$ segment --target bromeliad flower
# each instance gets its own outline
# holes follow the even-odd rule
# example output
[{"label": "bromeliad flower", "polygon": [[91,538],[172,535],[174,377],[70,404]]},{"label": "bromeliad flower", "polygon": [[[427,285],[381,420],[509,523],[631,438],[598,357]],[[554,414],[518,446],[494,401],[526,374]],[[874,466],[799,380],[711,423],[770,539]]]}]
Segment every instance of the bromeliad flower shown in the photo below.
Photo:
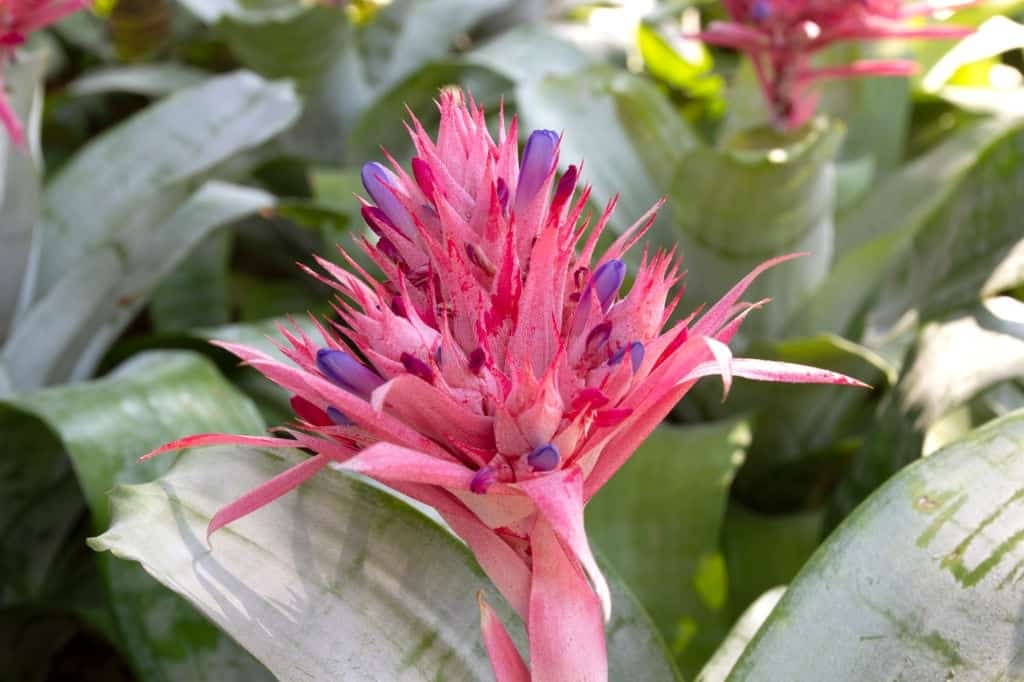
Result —
[{"label": "bromeliad flower", "polygon": [[960,38],[971,31],[967,27],[947,25],[914,25],[909,20],[946,9],[974,4],[978,0],[958,0],[944,3],[926,2],[906,4],[898,0],[722,0],[732,21],[712,23],[699,37],[707,42],[744,51],[750,56],[774,123],[778,128],[791,129],[803,125],[814,113],[818,101],[813,87],[824,80],[868,76],[905,76],[915,73],[916,64],[909,60],[863,60],[836,67],[814,67],[812,57],[823,49],[841,41],[872,40],[891,38]]},{"label": "bromeliad flower", "polygon": [[4,86],[3,73],[5,68],[15,57],[15,52],[27,39],[30,34],[90,5],[92,0],[0,0],[0,120],[11,138],[19,147],[24,145],[24,133],[22,125],[7,99]]},{"label": "bromeliad flower", "polygon": [[[610,613],[610,592],[588,544],[583,525],[584,506],[700,377],[720,374],[727,391],[734,376],[771,381],[857,384],[853,379],[815,368],[731,357],[727,344],[756,305],[738,301],[757,274],[787,258],[765,262],[704,313],[669,324],[680,295],[668,297],[681,277],[672,253],[643,254],[628,292],[626,256],[655,218],[655,206],[599,256],[594,253],[616,201],[612,201],[590,230],[590,216],[581,220],[591,192],[585,187],[577,193],[577,166],[555,180],[560,136],[546,129],[533,132],[519,158],[515,123],[500,122],[497,142],[488,133],[483,111],[448,92],[440,98],[441,124],[434,141],[414,118],[409,129],[417,152],[409,173],[398,164],[367,163],[361,174],[370,199],[362,213],[377,241],[359,244],[387,277],[376,282],[343,252],[349,270],[318,258],[322,273],[309,272],[339,292],[335,309],[342,323],[319,324],[319,340],[282,327],[289,365],[243,345],[219,344],[292,393],[297,423],[281,438],[207,434],[181,439],[154,452],[225,443],[306,448],[317,454],[220,510],[210,522],[210,533],[288,492],[329,464],[369,476],[435,508],[471,549],[494,584],[527,625],[533,680],[602,680],[607,677],[603,622]],[[499,680],[526,679],[527,669],[495,615],[483,604],[484,635]]]}]

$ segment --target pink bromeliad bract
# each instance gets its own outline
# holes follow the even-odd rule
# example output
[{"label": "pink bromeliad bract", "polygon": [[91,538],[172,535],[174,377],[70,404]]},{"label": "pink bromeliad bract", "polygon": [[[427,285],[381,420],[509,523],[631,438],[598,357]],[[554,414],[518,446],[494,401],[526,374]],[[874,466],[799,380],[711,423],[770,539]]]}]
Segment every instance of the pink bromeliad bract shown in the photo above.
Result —
[{"label": "pink bromeliad bract", "polygon": [[978,0],[954,0],[941,3],[929,2],[904,3],[900,0],[722,0],[732,21],[714,22],[698,37],[707,42],[744,51],[751,59],[763,93],[771,111],[772,121],[778,128],[791,129],[803,125],[814,113],[817,103],[814,86],[823,80],[868,76],[908,76],[916,72],[916,63],[905,59],[863,60],[835,67],[815,67],[812,58],[822,50],[838,42],[895,38],[960,38],[971,31],[967,27],[951,25],[917,25],[910,23],[913,18],[928,15],[941,8],[946,9],[974,4]]},{"label": "pink bromeliad bract", "polygon": [[92,0],[0,0],[0,120],[11,138],[19,146],[24,146],[24,131],[22,125],[6,97],[3,76],[4,68],[15,58],[15,52],[27,39],[30,34],[90,5]]},{"label": "pink bromeliad bract", "polygon": [[622,465],[698,379],[715,373],[728,388],[733,376],[772,381],[858,384],[847,377],[808,367],[732,357],[727,344],[754,306],[739,301],[756,274],[786,258],[765,262],[704,313],[668,324],[680,296],[669,297],[681,278],[672,253],[643,254],[628,292],[626,256],[654,219],[656,206],[598,256],[595,250],[615,203],[614,199],[595,223],[584,216],[590,189],[577,190],[578,169],[572,166],[556,181],[559,135],[546,130],[532,132],[520,158],[514,121],[492,140],[482,111],[450,91],[440,97],[441,124],[434,141],[414,118],[409,129],[417,152],[408,172],[391,158],[389,168],[374,162],[363,167],[363,180],[370,199],[362,213],[377,239],[360,245],[387,277],[378,283],[345,254],[348,270],[318,257],[322,274],[309,271],[339,292],[335,310],[342,321],[319,326],[319,339],[284,328],[286,364],[240,344],[219,344],[292,393],[297,423],[281,438],[212,434],[187,437],[153,452],[224,443],[311,449],[315,455],[222,509],[210,522],[210,533],[286,493],[330,463],[369,476],[435,508],[475,554],[481,566],[527,626],[531,664],[529,673],[496,615],[482,602],[483,635],[499,680],[605,680],[607,672],[603,623],[610,613],[609,589],[589,547],[583,524],[583,506]]}]

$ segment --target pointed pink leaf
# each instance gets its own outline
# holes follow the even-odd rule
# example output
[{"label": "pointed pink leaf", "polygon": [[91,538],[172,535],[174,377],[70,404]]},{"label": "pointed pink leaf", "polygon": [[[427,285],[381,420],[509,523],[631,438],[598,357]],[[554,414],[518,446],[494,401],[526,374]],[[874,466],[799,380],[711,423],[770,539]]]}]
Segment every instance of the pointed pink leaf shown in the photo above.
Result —
[{"label": "pointed pink leaf", "polygon": [[[386,482],[404,482],[425,484],[460,490],[469,490],[475,471],[463,465],[390,443],[377,443],[363,450],[344,464],[343,468]],[[490,487],[489,493],[499,492],[498,488],[506,488],[509,493],[515,492],[500,484]]]},{"label": "pointed pink leaf", "polygon": [[[530,570],[524,561],[494,530],[482,523],[479,517],[447,491],[433,486],[405,483],[394,483],[389,486],[436,509],[455,533],[466,542],[488,577],[510,605],[524,621],[527,619],[531,578]],[[480,497],[485,501],[489,497]],[[495,498],[501,500],[510,498]]]},{"label": "pointed pink leaf", "polygon": [[759,265],[739,282],[720,300],[701,317],[690,331],[692,335],[714,335],[727,319],[731,310],[743,294],[760,274],[777,265],[790,260],[807,255],[806,253],[794,253],[777,257],[764,262]]},{"label": "pointed pink leaf", "polygon": [[533,558],[533,576],[529,606],[528,631],[533,682],[607,682],[607,655],[601,607],[599,601],[576,564],[566,553],[551,527],[545,520],[539,519],[531,535]]},{"label": "pointed pink leaf", "polygon": [[714,356],[714,360],[718,367],[723,383],[723,391],[722,402],[725,402],[732,384],[732,373],[731,369],[732,355],[731,351],[727,345],[711,337],[703,337],[704,341]]},{"label": "pointed pink leaf", "polygon": [[[871,386],[853,378],[836,372],[794,363],[742,358],[736,358],[731,361],[731,370],[733,375],[759,381],[812,384],[832,384],[856,386],[870,389]],[[699,365],[680,381],[680,385],[703,377],[719,374],[722,370],[717,362],[707,362]]]},{"label": "pointed pink leaf", "polygon": [[495,677],[496,682],[530,682],[530,675],[521,655],[510,637],[501,621],[490,607],[485,598],[483,591],[478,591],[477,598],[480,611],[482,635]]},{"label": "pointed pink leaf", "polygon": [[611,599],[608,584],[593,555],[584,528],[583,503],[583,473],[576,466],[520,482],[517,486],[532,499],[559,539],[570,553],[576,557],[587,573],[599,600],[605,620],[610,619]]},{"label": "pointed pink leaf", "polygon": [[164,453],[177,450],[222,445],[242,445],[260,447],[283,448],[296,448],[300,445],[296,440],[283,438],[212,433],[191,435],[168,443],[140,457],[138,461],[144,461]]},{"label": "pointed pink leaf", "polygon": [[211,520],[207,529],[207,542],[215,531],[283,496],[320,471],[328,464],[329,458],[324,455],[316,455],[305,460],[281,473],[235,500],[217,512]]}]

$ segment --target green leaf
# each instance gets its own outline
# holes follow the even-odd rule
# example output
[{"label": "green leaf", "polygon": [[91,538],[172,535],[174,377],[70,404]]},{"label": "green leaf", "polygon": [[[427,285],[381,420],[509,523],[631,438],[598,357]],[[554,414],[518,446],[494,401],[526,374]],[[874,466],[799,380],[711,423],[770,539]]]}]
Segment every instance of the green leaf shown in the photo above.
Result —
[{"label": "green leaf", "polygon": [[101,68],[88,71],[67,86],[69,92],[74,95],[83,96],[114,93],[129,93],[152,97],[161,97],[198,85],[209,78],[209,74],[198,69],[173,62],[166,63],[140,64]]},{"label": "green leaf", "polygon": [[181,330],[195,327],[225,324],[230,320],[230,284],[229,280],[232,238],[231,231],[219,231],[205,238],[195,249],[193,254],[163,280],[154,292],[150,307],[150,318],[155,328],[160,331]]},{"label": "green leaf", "polygon": [[724,682],[726,678],[748,644],[771,613],[784,593],[786,588],[780,586],[766,592],[749,606],[737,621],[721,645],[696,678],[697,682]]},{"label": "green leaf", "polygon": [[[674,169],[684,154],[696,144],[695,134],[654,84],[636,76],[604,66],[595,66],[564,76],[552,76],[522,84],[517,91],[518,108],[525,129],[544,128],[567,132],[560,147],[560,163],[563,170],[570,164],[584,163],[584,180],[593,186],[594,200],[602,205],[618,193],[621,201],[610,224],[620,230],[634,222],[664,195]],[[655,236],[664,244],[672,245],[676,239],[670,228],[671,221],[665,210],[655,229]]]},{"label": "green leaf", "polygon": [[[725,85],[721,78],[712,72],[713,62],[710,53],[703,43],[690,40],[686,50],[683,54],[651,24],[640,22],[637,31],[637,46],[643,59],[646,70],[655,78],[694,97],[719,97]],[[677,31],[677,25],[671,24]]]},{"label": "green leaf", "polygon": [[742,612],[762,594],[778,585],[790,583],[823,540],[825,516],[824,509],[784,514],[762,514],[750,510],[732,500],[725,515],[722,534],[722,544],[728,567],[731,593],[730,616],[742,618]]},{"label": "green leaf", "polygon": [[793,333],[812,333],[826,330],[841,333],[850,333],[874,295],[882,291],[876,326],[888,324],[914,306],[923,320],[976,302],[990,273],[1021,237],[1015,216],[1020,200],[1020,163],[1018,158],[1024,120],[1010,117],[991,117],[968,125],[933,150],[889,176],[856,209],[843,216],[837,230],[837,259],[827,280],[800,305],[789,325]]},{"label": "green leaf", "polygon": [[46,188],[41,231],[42,246],[36,300],[47,293],[86,253],[94,253],[106,247],[133,252],[132,245],[181,205],[183,184],[193,182],[230,157],[267,141],[295,120],[300,106],[290,85],[269,83],[250,73],[241,72],[213,79],[165,99],[94,140],[56,175]]},{"label": "green leaf", "polygon": [[905,403],[918,411],[920,424],[927,427],[955,408],[959,407],[984,390],[1004,380],[1024,376],[1024,340],[999,327],[999,319],[984,309],[980,309],[977,315],[965,315],[945,322],[928,324],[922,329],[915,358],[903,379],[905,386]]},{"label": "green leaf", "polygon": [[119,240],[82,256],[26,314],[0,354],[7,361],[15,386],[33,387],[70,378],[82,379],[89,376],[107,348],[142,306],[155,286],[214,229],[273,203],[273,197],[265,192],[211,180],[201,187],[165,221],[128,235],[118,235]]},{"label": "green leaf", "polygon": [[[172,438],[203,431],[263,432],[263,424],[251,403],[220,377],[210,363],[190,354],[151,354],[136,358],[102,381],[20,395],[0,405],[0,420],[5,437],[4,477],[0,477],[5,499],[23,500],[24,504],[5,507],[4,557],[15,563],[24,551],[23,579],[29,594],[39,594],[40,578],[53,574],[59,541],[66,539],[70,521],[81,510],[83,492],[96,530],[106,527],[109,521],[108,491],[116,484],[150,480],[171,466],[174,456],[138,464],[137,457]],[[151,579],[138,567],[106,555],[97,557],[118,634],[140,680],[194,679],[199,680],[267,680],[265,671],[184,602]],[[7,543],[20,550],[9,554]],[[77,477],[70,475],[68,457]]]},{"label": "green leaf", "polygon": [[858,508],[818,551],[790,587],[737,664],[728,680],[787,680],[974,679],[1011,679],[1019,677],[1020,612],[1024,604],[1018,582],[1024,561],[1024,512],[1024,459],[1020,458],[1024,434],[1024,413],[1019,412],[978,429],[959,442],[904,469]]},{"label": "green leaf", "polygon": [[[328,468],[285,497],[222,530],[212,538],[212,552],[205,543],[205,526],[222,505],[302,459],[301,453],[274,453],[235,446],[184,454],[175,468],[152,484],[119,487],[113,492],[114,523],[105,534],[91,541],[92,547],[141,562],[147,571],[188,598],[268,666],[282,680],[331,680],[351,676],[355,670],[368,679],[489,679],[491,671],[479,637],[476,591],[494,592],[462,544],[424,516],[384,492]],[[612,679],[675,680],[670,663],[660,649],[660,640],[638,607],[616,586],[616,615],[608,626]]]},{"label": "green leaf", "polygon": [[663,426],[656,430],[587,507],[587,532],[638,595],[672,648],[686,676],[698,671],[726,631],[731,621],[723,608],[729,597],[718,541],[730,483],[743,458],[743,451],[751,436],[744,422],[731,421],[683,428]]},{"label": "green leaf", "polygon": [[713,302],[763,260],[787,253],[805,251],[812,255],[766,272],[750,289],[749,301],[771,296],[773,304],[752,316],[744,328],[748,336],[772,336],[781,331],[788,317],[806,294],[827,276],[834,240],[835,182],[835,158],[843,136],[843,127],[818,119],[802,130],[784,137],[765,129],[750,130],[731,138],[721,150],[700,146],[685,155],[676,169],[669,194],[673,203],[680,244],[686,259],[688,292],[698,301]]},{"label": "green leaf", "polygon": [[[851,376],[878,388],[878,392],[846,386],[798,385],[780,385],[762,382],[737,382],[725,406],[729,413],[753,413],[753,439],[746,462],[737,479],[735,489],[738,497],[756,508],[769,510],[813,508],[821,503],[844,465],[844,456],[854,449],[865,426],[870,426],[874,410],[873,400],[885,385],[895,380],[895,371],[869,349],[832,335],[821,335],[813,337],[795,338],[769,344],[755,344],[743,355],[825,368]],[[719,398],[716,390],[710,397]]]},{"label": "green leaf", "polygon": [[[365,25],[353,25],[339,9],[285,0],[270,7],[241,7],[237,2],[222,3],[215,14],[203,8],[244,64],[270,77],[295,77],[309,100],[301,123],[284,138],[292,151],[321,161],[337,163],[343,160],[361,164],[366,148],[376,141],[352,133],[369,109],[386,93],[394,91],[402,83],[431,64],[448,56],[454,43],[485,16],[507,4],[507,0],[396,0],[379,8]],[[404,110],[392,107],[386,120],[400,130],[399,120]],[[423,94],[434,97],[437,84],[428,78]],[[348,151],[347,144],[351,139],[362,144],[358,152]]]},{"label": "green leaf", "polygon": [[0,130],[0,213],[3,217],[0,223],[0,341],[4,340],[11,330],[19,305],[19,298],[29,265],[39,210],[40,178],[39,159],[39,130],[42,100],[42,82],[46,61],[44,52],[37,51],[20,56],[18,60],[4,66],[3,87],[10,92],[10,103],[24,127],[27,149],[16,148],[5,130]]},{"label": "green leaf", "polygon": [[543,25],[531,25],[513,28],[476,47],[461,57],[461,61],[487,68],[517,84],[538,80],[551,76],[566,76],[591,64],[593,60],[574,44],[561,38],[549,28]]}]

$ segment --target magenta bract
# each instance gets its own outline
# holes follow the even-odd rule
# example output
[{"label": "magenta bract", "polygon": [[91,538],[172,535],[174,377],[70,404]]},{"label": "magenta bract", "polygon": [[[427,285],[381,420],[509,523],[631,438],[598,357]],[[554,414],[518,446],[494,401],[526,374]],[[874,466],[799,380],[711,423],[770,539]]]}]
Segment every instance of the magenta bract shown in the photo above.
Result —
[{"label": "magenta bract", "polygon": [[818,52],[838,42],[895,38],[923,38],[940,39],[959,38],[970,32],[968,27],[948,25],[919,25],[910,23],[911,19],[944,9],[974,4],[977,0],[963,0],[939,3],[929,2],[904,3],[899,0],[722,0],[732,21],[712,23],[699,37],[707,42],[740,50],[749,55],[770,110],[773,124],[782,129],[792,129],[803,125],[814,113],[818,102],[814,87],[823,80],[864,76],[906,76],[916,72],[916,63],[908,60],[864,60],[836,67],[815,67],[811,61]]}]

